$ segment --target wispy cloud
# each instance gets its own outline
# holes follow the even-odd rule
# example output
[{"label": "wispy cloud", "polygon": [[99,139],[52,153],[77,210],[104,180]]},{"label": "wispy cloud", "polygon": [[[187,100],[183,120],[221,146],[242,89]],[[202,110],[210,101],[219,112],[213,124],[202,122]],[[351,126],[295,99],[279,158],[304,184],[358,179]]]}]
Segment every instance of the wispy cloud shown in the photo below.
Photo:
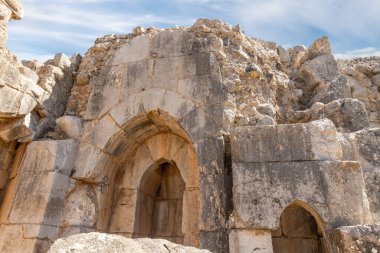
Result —
[{"label": "wispy cloud", "polygon": [[334,54],[335,58],[340,59],[348,59],[362,57],[376,56],[380,56],[380,49],[379,49],[372,47],[367,47],[365,48],[357,49],[337,54]]},{"label": "wispy cloud", "polygon": [[[58,50],[70,54],[76,51],[85,52],[97,37],[113,33],[117,34],[130,32],[133,27],[140,25],[160,27],[179,25],[190,25],[196,18],[218,18],[234,24],[241,24],[242,28],[248,35],[278,42],[287,45],[302,44],[309,45],[315,38],[325,35],[329,35],[334,51],[341,55],[347,55],[356,48],[380,48],[380,20],[378,12],[380,5],[380,0],[286,0],[201,0],[197,1],[189,0],[159,0],[155,1],[145,0],[56,0],[52,1],[40,0],[24,0],[25,14],[24,20],[13,22],[10,26],[10,34],[9,47],[16,52],[30,50],[30,56],[36,51],[48,56]],[[379,49],[374,49],[371,53],[377,53]],[[360,53],[351,53],[352,56]]]},{"label": "wispy cloud", "polygon": [[373,39],[377,38],[380,31],[380,21],[378,11],[380,8],[380,1],[374,0],[363,0],[359,1],[351,0],[305,0],[301,1],[297,0],[268,0],[264,1],[254,0],[241,0],[235,5],[231,4],[230,12],[237,17],[239,21],[245,25],[250,31],[264,34],[271,30],[275,31],[271,36],[276,34],[280,37],[284,36],[284,33],[290,33],[297,37],[302,36],[305,31],[319,30],[319,32],[329,34],[342,39],[346,39],[354,37],[360,38]]},{"label": "wispy cloud", "polygon": [[[180,16],[175,16],[169,17],[161,15],[157,15],[152,12],[139,13],[123,8],[114,10],[110,9],[112,2],[118,2],[119,7],[124,7],[118,0],[82,0],[78,1],[68,0],[58,0],[53,2],[49,2],[41,0],[25,0],[24,5],[26,12],[24,20],[10,23],[10,41],[7,45],[17,53],[21,53],[25,56],[32,56],[34,51],[39,51],[39,47],[52,50],[58,48],[57,43],[62,46],[60,51],[64,51],[68,54],[78,51],[84,53],[92,44],[95,39],[106,34],[119,34],[131,32],[134,27],[145,24],[166,24],[172,26],[179,24],[188,23],[190,19],[183,18]],[[30,44],[30,40],[39,41],[30,46],[30,53],[25,54],[25,42]],[[48,55],[52,52],[47,52],[42,55]]]}]

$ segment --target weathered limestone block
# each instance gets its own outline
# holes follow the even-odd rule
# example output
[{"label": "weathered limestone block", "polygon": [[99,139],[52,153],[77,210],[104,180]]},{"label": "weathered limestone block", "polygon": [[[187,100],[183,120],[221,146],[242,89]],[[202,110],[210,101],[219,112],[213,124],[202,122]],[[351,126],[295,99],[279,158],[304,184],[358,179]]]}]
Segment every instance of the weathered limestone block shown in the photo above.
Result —
[{"label": "weathered limestone block", "polygon": [[82,142],[81,144],[80,142],[77,158],[75,161],[75,170],[72,176],[76,179],[81,180],[88,182],[103,182],[110,170],[116,170],[120,165],[109,155],[103,152],[99,149],[89,144]]},{"label": "weathered limestone block", "polygon": [[359,161],[363,170],[364,181],[366,188],[366,193],[368,197],[371,214],[374,222],[380,222],[380,154],[380,128],[369,128],[353,133],[351,137],[351,143],[353,144],[355,153],[355,160]]},{"label": "weathered limestone block", "polygon": [[64,227],[69,227],[71,226],[76,227],[93,228],[97,221],[98,209],[98,205],[96,196],[94,191],[90,185],[82,184],[77,186],[66,196],[65,201],[65,207],[63,212],[62,225]]},{"label": "weathered limestone block", "polygon": [[331,81],[338,76],[339,73],[337,63],[332,55],[320,55],[313,59],[305,62],[301,67],[299,71],[298,76],[305,81],[307,90],[313,90],[317,84],[322,83],[330,82]]},{"label": "weathered limestone block", "polygon": [[324,36],[314,41],[310,47],[306,50],[305,54],[300,60],[301,64],[305,62],[307,60],[311,60],[319,56],[324,55],[330,55],[333,53],[332,52],[328,39],[328,37]]},{"label": "weathered limestone block", "polygon": [[20,182],[17,193],[13,201],[8,223],[13,223],[17,224],[24,223],[30,223],[43,224],[57,226],[61,217],[64,205],[64,199],[69,183],[69,177],[56,172],[24,172],[20,178]]},{"label": "weathered limestone block", "polygon": [[206,231],[212,231],[220,229],[223,229],[229,217],[228,216],[229,211],[232,207],[230,202],[231,198],[229,191],[225,190],[231,186],[231,176],[222,174],[213,174],[207,175],[201,174],[200,181],[200,185],[201,217],[200,229]]},{"label": "weathered limestone block", "polygon": [[200,240],[202,247],[207,249],[211,252],[228,252],[228,243],[227,245],[228,239],[228,233],[224,230],[226,229],[220,229],[222,230],[206,231],[200,231]]},{"label": "weathered limestone block", "polygon": [[[192,54],[196,53],[200,53],[205,50],[205,46],[201,44],[201,40],[196,37],[194,33],[190,33],[186,31],[171,31],[169,30],[158,33],[152,38],[150,51],[156,58],[167,57],[173,57]],[[197,43],[199,46],[195,46]]]},{"label": "weathered limestone block", "polygon": [[14,159],[16,146],[16,142],[6,143],[0,140],[0,197],[2,192],[1,192],[6,186],[8,182],[8,177],[10,173],[10,164],[12,164]]},{"label": "weathered limestone block", "polygon": [[65,140],[63,141],[48,141],[32,142],[28,147],[23,161],[20,167],[19,179],[19,183],[17,187],[17,193],[12,201],[10,213],[7,223],[23,224],[21,223],[29,224],[31,223],[58,226],[62,214],[65,195],[69,184],[69,176],[73,168],[78,144],[72,140]]},{"label": "weathered limestone block", "polygon": [[367,112],[363,103],[356,99],[345,98],[333,101],[322,107],[318,110],[312,115],[312,120],[319,119],[328,118],[333,122],[337,129],[343,132],[357,131],[369,126],[369,124]]},{"label": "weathered limestone block", "polygon": [[23,16],[23,8],[21,4],[21,1],[17,0],[7,0],[1,3],[0,4],[0,48],[4,47],[5,46],[8,35],[7,28],[7,23],[8,23],[10,19],[21,19]]},{"label": "weathered limestone block", "polygon": [[38,104],[31,95],[19,91],[15,89],[8,86],[4,86],[0,88],[1,93],[0,100],[0,117],[7,117],[5,118],[13,117],[17,117],[24,116],[30,112],[31,112],[33,108]]},{"label": "weathered limestone block", "polygon": [[380,140],[380,128],[368,128],[362,130],[355,133],[355,137],[356,147],[358,150],[359,156],[359,160],[362,166],[364,172],[374,170],[380,170],[380,156],[379,158],[380,150],[379,142]]},{"label": "weathered limestone block", "polygon": [[37,73],[40,79],[38,84],[46,91],[43,97],[39,102],[39,104],[45,114],[50,114],[56,117],[62,116],[66,109],[66,105],[68,100],[73,83],[73,79],[72,72],[76,70],[77,66],[70,61],[65,55],[61,54],[57,54],[52,62],[45,63],[45,65],[37,69]]},{"label": "weathered limestone block", "polygon": [[33,109],[37,102],[43,95],[43,91],[37,84],[38,76],[34,72],[27,68],[22,66],[12,54],[7,49],[0,49],[0,89],[1,93],[0,100],[0,117],[18,117],[26,115]]},{"label": "weathered limestone block", "polygon": [[335,100],[340,99],[347,98],[351,98],[351,92],[350,88],[347,84],[347,80],[345,77],[341,76],[336,78],[330,82],[326,84],[324,84],[318,87],[318,90],[316,94],[309,103],[310,106],[316,102],[320,102],[326,104]]},{"label": "weathered limestone block", "polygon": [[365,253],[369,252],[371,253],[380,251],[380,225],[359,225],[357,226],[346,226],[334,229],[331,236],[332,240],[332,248],[334,252],[357,253]]},{"label": "weathered limestone block", "polygon": [[377,87],[380,88],[380,73],[373,75],[371,79],[372,83]]},{"label": "weathered limestone block", "polygon": [[338,138],[340,145],[341,143],[342,151],[342,161],[353,161],[355,160],[354,155],[354,151],[349,139],[349,136],[345,136],[345,134],[343,133],[338,132]]},{"label": "weathered limestone block", "polygon": [[32,173],[37,172],[56,172],[68,176],[70,175],[74,167],[74,163],[76,159],[78,147],[78,142],[68,139],[70,140],[48,141],[36,141],[32,142],[28,145],[22,165],[20,171],[23,172],[28,172]]},{"label": "weathered limestone block", "polygon": [[235,211],[235,227],[242,228],[276,229],[279,225],[279,219],[283,209],[296,200],[301,201],[312,207],[321,217],[328,228],[344,225],[361,224],[370,220],[367,201],[363,196],[364,185],[359,163],[353,162],[314,161],[271,163],[255,163],[242,161],[233,165],[233,199]]},{"label": "weathered limestone block", "polygon": [[200,165],[201,173],[206,174],[229,174],[225,165],[225,156],[223,155],[225,152],[225,143],[224,138],[220,137],[218,138],[207,138],[196,144],[197,156]]},{"label": "weathered limestone block", "polygon": [[131,235],[136,232],[134,228],[135,224],[135,216],[125,215],[126,214],[135,213],[138,199],[138,189],[130,189],[124,188],[120,189],[120,193],[121,197],[119,197],[114,210],[112,216],[110,224],[110,233],[122,233]]},{"label": "weathered limestone block", "polygon": [[112,65],[118,65],[133,62],[140,61],[150,57],[150,42],[152,35],[150,34],[145,34],[147,35],[143,35],[133,38],[129,43],[122,46],[114,56],[110,62],[109,64]]},{"label": "weathered limestone block", "polygon": [[67,137],[73,139],[79,139],[81,135],[83,130],[83,126],[82,119],[79,118],[74,116],[63,116],[57,119],[56,120],[56,125],[60,130],[64,132]]},{"label": "weathered limestone block", "polygon": [[72,63],[68,57],[64,54],[63,53],[59,53],[55,55],[53,61],[55,66],[56,66],[62,69],[69,68]]},{"label": "weathered limestone block", "polygon": [[293,47],[288,49],[289,55],[290,53],[291,59],[292,67],[297,69],[300,68],[301,64],[300,58],[301,60],[302,58],[305,54],[306,49],[305,46],[301,45],[297,45]]},{"label": "weathered limestone block", "polygon": [[271,126],[243,127],[234,129],[231,134],[232,158],[234,162],[253,162],[286,161],[319,160],[340,160],[342,156],[341,146],[338,140],[336,129],[330,120],[326,120],[315,121],[303,124],[295,124]]},{"label": "weathered limestone block", "polygon": [[75,253],[73,252],[82,253],[96,253],[107,252],[122,253],[126,252],[135,253],[160,253],[173,252],[196,253],[208,253],[211,251],[198,249],[191,247],[187,247],[175,244],[166,240],[160,239],[150,239],[146,238],[134,239],[126,238],[122,236],[118,235],[95,233],[89,233],[85,234],[79,234],[59,239],[53,244],[48,252],[51,253]]},{"label": "weathered limestone block", "polygon": [[290,64],[291,60],[290,54],[289,53],[286,49],[281,46],[277,47],[277,52],[280,58],[281,63],[286,65]]},{"label": "weathered limestone block", "polygon": [[28,114],[24,117],[18,120],[13,120],[0,128],[0,138],[6,142],[9,142],[23,138],[29,137],[33,135],[37,126],[38,117],[33,113],[33,112]]},{"label": "weathered limestone block", "polygon": [[[53,233],[53,229],[46,229],[47,226],[29,225],[0,225],[0,234],[1,232],[0,241],[0,252],[15,253],[23,252],[28,253],[45,252],[49,249],[50,245],[48,238],[55,239],[50,237]],[[30,226],[41,227],[40,231],[30,231]]]},{"label": "weathered limestone block", "polygon": [[233,229],[229,235],[229,252],[240,253],[256,252],[261,253],[273,253],[272,240],[270,231],[260,230]]}]

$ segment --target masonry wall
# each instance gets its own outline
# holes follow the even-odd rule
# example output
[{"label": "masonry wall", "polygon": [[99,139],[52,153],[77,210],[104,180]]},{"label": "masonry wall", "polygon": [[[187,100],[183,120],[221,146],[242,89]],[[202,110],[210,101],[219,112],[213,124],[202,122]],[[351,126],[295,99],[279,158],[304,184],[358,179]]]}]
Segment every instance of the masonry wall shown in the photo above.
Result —
[{"label": "masonry wall", "polygon": [[[138,214],[146,212],[147,217],[155,217],[154,211],[183,212],[168,225],[175,227],[172,234],[159,234],[185,244],[209,249],[214,252],[273,252],[272,238],[281,238],[284,233],[278,233],[281,216],[285,217],[287,208],[301,208],[315,220],[318,230],[314,231],[327,253],[343,248],[352,243],[347,231],[337,227],[379,222],[378,178],[379,168],[378,129],[379,75],[378,60],[369,59],[364,65],[360,61],[338,62],[334,59],[327,37],[319,38],[308,48],[296,46],[287,50],[271,42],[249,38],[240,29],[217,20],[200,19],[193,26],[185,28],[161,29],[136,27],[131,34],[99,38],[83,58],[76,54],[69,58],[60,53],[43,64],[33,61],[20,62],[5,48],[0,48],[0,80],[5,84],[0,87],[0,177],[0,250],[7,252],[25,252],[46,251],[55,239],[72,234],[94,231],[116,233],[128,237],[138,237],[149,232],[152,224],[143,224]],[[140,199],[160,196],[158,189],[165,184],[155,176],[163,165],[178,168],[174,185],[181,181],[182,199],[176,193],[158,208]],[[361,237],[372,241],[376,228],[372,228]],[[146,181],[155,183],[152,189],[146,186]]]},{"label": "masonry wall", "polygon": [[229,239],[240,243],[230,244],[230,252],[249,252],[255,248],[255,242],[245,246],[243,241],[266,241],[266,246],[262,247],[260,252],[278,252],[282,247],[286,248],[286,244],[279,248],[276,233],[280,226],[280,218],[285,209],[290,206],[297,207],[309,212],[315,220],[321,235],[322,243],[326,248],[326,252],[334,252],[329,237],[333,229],[341,226],[363,224],[372,222],[366,198],[363,194],[364,184],[360,163],[352,161],[342,161],[342,152],[335,127],[330,120],[322,120],[303,124],[281,125],[275,126],[249,127],[234,129],[231,138],[233,169],[233,228]]}]

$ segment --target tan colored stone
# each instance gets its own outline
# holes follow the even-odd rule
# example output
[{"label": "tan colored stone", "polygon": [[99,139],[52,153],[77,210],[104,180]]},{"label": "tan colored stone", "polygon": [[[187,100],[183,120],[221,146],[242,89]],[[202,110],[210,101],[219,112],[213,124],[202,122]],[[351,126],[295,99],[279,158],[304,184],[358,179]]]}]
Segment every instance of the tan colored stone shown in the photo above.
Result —
[{"label": "tan colored stone", "polygon": [[77,117],[71,116],[64,116],[57,119],[56,120],[56,124],[59,129],[65,133],[68,138],[76,139],[80,139],[83,129],[83,124],[81,119]]},{"label": "tan colored stone", "polygon": [[77,157],[75,161],[75,171],[72,176],[77,179],[92,182],[102,182],[108,173],[116,170],[120,165],[112,158],[107,154],[103,152],[97,148],[89,144],[82,142],[79,146]]},{"label": "tan colored stone", "polygon": [[73,226],[78,227],[83,227],[90,228],[94,227],[97,221],[98,209],[98,205],[95,193],[91,186],[85,185],[79,185],[70,192],[65,199],[65,206],[63,214],[62,226],[67,227]]},{"label": "tan colored stone", "polygon": [[131,62],[141,61],[150,56],[149,47],[151,37],[152,36],[148,34],[146,35],[139,36],[133,39],[127,44],[120,48],[115,54],[115,55],[112,60],[111,59],[110,65],[118,65]]},{"label": "tan colored stone", "polygon": [[263,230],[253,230],[233,229],[229,234],[229,252],[243,253],[248,252],[272,253],[278,251],[273,251],[272,245],[272,241],[270,232]]},{"label": "tan colored stone", "polygon": [[17,193],[13,202],[9,217],[9,222],[18,224],[23,223],[29,223],[32,221],[37,224],[42,224],[56,226],[58,225],[63,211],[64,199],[69,182],[69,177],[56,172],[23,172],[20,179]]},{"label": "tan colored stone", "polygon": [[136,207],[138,198],[137,189],[121,188],[119,191],[120,196],[112,214],[109,230],[112,233],[131,233],[129,234],[135,233],[139,233],[139,230],[136,231],[135,220]]}]

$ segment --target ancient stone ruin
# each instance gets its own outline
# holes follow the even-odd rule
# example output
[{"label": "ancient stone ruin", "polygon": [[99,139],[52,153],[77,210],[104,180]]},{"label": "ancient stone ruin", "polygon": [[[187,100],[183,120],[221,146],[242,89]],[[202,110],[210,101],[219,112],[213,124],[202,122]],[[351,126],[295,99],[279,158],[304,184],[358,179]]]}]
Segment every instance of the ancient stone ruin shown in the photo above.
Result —
[{"label": "ancient stone ruin", "polygon": [[192,27],[163,29],[137,27],[128,35],[109,35],[98,39],[83,58],[77,54],[69,58],[60,53],[43,64],[36,61],[19,61],[4,45],[8,19],[22,17],[22,7],[16,0],[1,0],[0,14],[7,13],[1,21],[0,85],[0,252],[46,252],[56,239],[81,233],[102,232],[132,238],[160,238],[179,244],[206,249],[212,252],[305,253],[380,252],[380,57],[335,61],[327,37],[317,39],[308,49],[301,45],[286,49],[274,43],[248,37],[239,29],[217,20],[199,19]]}]

